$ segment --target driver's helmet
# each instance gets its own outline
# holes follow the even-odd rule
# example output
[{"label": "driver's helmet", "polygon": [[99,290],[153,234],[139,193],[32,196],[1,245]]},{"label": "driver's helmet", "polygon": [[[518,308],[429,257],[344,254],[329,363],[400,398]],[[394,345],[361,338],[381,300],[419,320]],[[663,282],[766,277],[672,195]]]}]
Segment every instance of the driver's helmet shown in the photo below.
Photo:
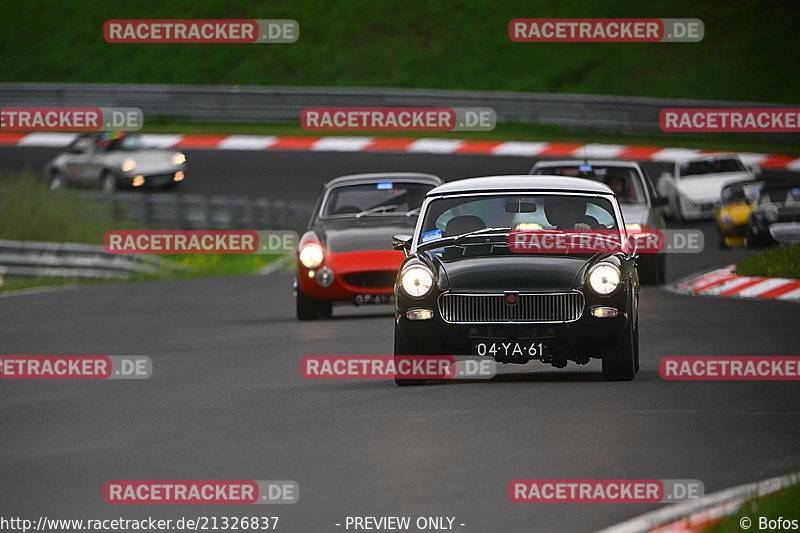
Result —
[{"label": "driver's helmet", "polygon": [[105,132],[99,135],[95,142],[100,147],[106,150],[114,150],[121,144],[126,135],[126,133],[122,131],[114,131],[112,132]]}]

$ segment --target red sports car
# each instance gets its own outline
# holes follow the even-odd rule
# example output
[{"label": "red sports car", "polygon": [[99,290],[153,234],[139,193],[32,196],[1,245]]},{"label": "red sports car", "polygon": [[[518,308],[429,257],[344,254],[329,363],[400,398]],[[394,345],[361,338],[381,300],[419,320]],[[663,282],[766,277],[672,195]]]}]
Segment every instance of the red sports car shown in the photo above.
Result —
[{"label": "red sports car", "polygon": [[416,225],[419,210],[427,192],[443,182],[435,175],[414,173],[378,173],[352,175],[335,178],[324,185],[307,230],[300,239],[297,254],[297,276],[294,284],[298,319],[307,320],[331,316],[334,303],[359,305],[392,303],[394,281],[405,254],[392,248],[392,235],[412,233]]}]

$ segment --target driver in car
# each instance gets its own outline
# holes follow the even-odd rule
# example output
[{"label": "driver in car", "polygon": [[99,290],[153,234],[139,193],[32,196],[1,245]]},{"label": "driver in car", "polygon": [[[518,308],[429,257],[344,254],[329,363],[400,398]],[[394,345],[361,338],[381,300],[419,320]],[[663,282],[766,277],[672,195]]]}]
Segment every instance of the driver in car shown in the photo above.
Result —
[{"label": "driver in car", "polygon": [[605,180],[605,184],[610,187],[617,197],[619,201],[625,203],[629,201],[627,192],[626,181],[623,177],[616,174],[609,174]]},{"label": "driver in car", "polygon": [[566,230],[586,230],[599,229],[602,227],[596,218],[586,214],[587,204],[585,200],[574,198],[553,198],[545,200],[544,205],[545,215],[548,221],[555,229]]}]

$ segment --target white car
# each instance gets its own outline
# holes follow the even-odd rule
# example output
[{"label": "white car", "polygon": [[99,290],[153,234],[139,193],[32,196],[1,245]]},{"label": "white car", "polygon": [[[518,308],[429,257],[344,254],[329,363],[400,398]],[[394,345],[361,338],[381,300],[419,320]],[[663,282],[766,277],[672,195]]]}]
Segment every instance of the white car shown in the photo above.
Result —
[{"label": "white car", "polygon": [[[586,178],[604,183],[612,189],[619,203],[627,229],[635,230],[665,230],[665,224],[661,206],[665,205],[666,200],[656,194],[650,179],[637,162],[614,160],[559,160],[554,161],[538,161],[528,173],[535,175],[551,175]],[[665,278],[666,266],[666,253],[643,254],[637,263],[641,282],[645,284],[662,284]]]},{"label": "white car", "polygon": [[165,150],[147,146],[140,135],[135,134],[123,135],[108,133],[79,135],[63,152],[47,164],[46,171],[50,188],[55,189],[69,186],[80,187],[98,187],[107,193],[122,188],[143,188],[147,187],[172,188],[185,179],[186,173],[186,158],[183,153],[173,150]]},{"label": "white car", "polygon": [[723,187],[730,182],[755,179],[759,171],[758,167],[745,165],[735,154],[709,154],[677,159],[672,173],[666,172],[662,174],[657,185],[658,193],[667,199],[667,214],[678,221],[709,219],[713,218],[719,203]]}]

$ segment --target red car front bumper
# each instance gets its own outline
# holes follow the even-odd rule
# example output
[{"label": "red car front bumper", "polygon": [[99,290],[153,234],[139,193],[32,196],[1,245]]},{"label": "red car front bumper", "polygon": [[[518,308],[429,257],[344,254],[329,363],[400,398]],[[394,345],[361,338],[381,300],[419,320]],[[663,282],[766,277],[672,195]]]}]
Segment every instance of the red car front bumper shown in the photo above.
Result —
[{"label": "red car front bumper", "polygon": [[[404,258],[403,252],[392,250],[382,250],[378,251],[364,251],[340,253],[326,253],[322,265],[310,270],[297,261],[297,276],[299,287],[303,293],[312,298],[325,300],[348,301],[360,294],[392,294],[396,275]],[[317,273],[325,267],[333,272],[333,283],[327,287],[321,286],[317,280]],[[308,276],[311,270],[314,277]]]}]

